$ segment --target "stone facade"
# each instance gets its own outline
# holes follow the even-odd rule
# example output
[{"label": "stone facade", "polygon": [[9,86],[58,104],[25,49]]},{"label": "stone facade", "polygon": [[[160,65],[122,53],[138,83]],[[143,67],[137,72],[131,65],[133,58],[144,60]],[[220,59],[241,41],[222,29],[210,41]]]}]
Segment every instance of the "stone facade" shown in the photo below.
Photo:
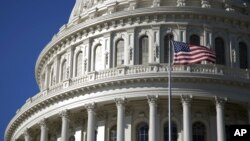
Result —
[{"label": "stone facade", "polygon": [[[172,92],[173,96],[172,121],[174,126],[173,139],[179,141],[189,141],[196,140],[195,136],[201,136],[204,141],[227,141],[227,125],[236,124],[250,124],[250,118],[250,73],[248,69],[250,65],[250,27],[249,4],[243,1],[187,0],[77,0],[73,9],[68,23],[62,26],[58,32],[39,55],[36,65],[35,73],[40,92],[27,100],[25,104],[19,109],[7,127],[5,135],[5,141],[102,141],[144,141],[143,136],[150,141],[165,141],[168,118],[167,110],[168,106],[168,42],[170,38],[178,41],[194,43],[210,48],[216,52],[217,57],[216,64],[205,62],[193,65],[173,65],[172,70]],[[204,134],[198,134],[197,129],[202,130]],[[139,134],[142,129],[147,134]]]}]

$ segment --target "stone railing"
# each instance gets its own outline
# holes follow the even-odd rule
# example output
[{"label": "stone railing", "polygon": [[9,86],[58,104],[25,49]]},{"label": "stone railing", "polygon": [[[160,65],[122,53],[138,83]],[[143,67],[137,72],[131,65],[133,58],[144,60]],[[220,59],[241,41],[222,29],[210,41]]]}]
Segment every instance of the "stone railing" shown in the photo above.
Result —
[{"label": "stone railing", "polygon": [[[168,72],[168,65],[166,64],[152,64],[148,65],[142,65],[126,66],[115,68],[99,71],[91,72],[87,74],[80,77],[75,77],[63,82],[61,82],[52,86],[48,89],[41,92],[31,98],[27,100],[25,105],[19,110],[16,112],[19,112],[25,107],[31,103],[39,99],[44,96],[53,94],[54,93],[63,92],[67,87],[67,89],[78,85],[83,85],[87,83],[91,83],[92,81],[99,80],[111,79],[115,80],[115,77],[119,77],[123,76],[127,78],[137,75],[137,77],[142,77],[142,78],[148,74],[167,74]],[[217,78],[217,76],[221,76],[225,78],[226,79],[240,81],[242,80],[249,81],[250,84],[250,74],[249,70],[238,69],[230,68],[224,66],[207,64],[208,65],[176,65],[172,67],[173,78],[174,77],[176,77],[186,74],[186,76],[194,76],[198,74],[201,75],[208,75],[212,78]]]},{"label": "stone railing", "polygon": [[[33,107],[49,97],[53,97],[55,95],[59,95],[67,91],[73,90],[77,87],[85,87],[97,84],[98,83],[104,83],[110,81],[122,80],[124,78],[129,79],[133,79],[149,77],[167,77],[168,71],[168,64],[151,64],[149,65],[143,65],[125,66],[106,70],[95,72],[91,72],[83,76],[69,79],[52,86],[45,90],[26,100],[26,102],[21,108],[17,110],[16,115],[9,124],[7,128],[9,129],[12,124],[22,115],[32,107]],[[222,79],[229,80],[246,83],[250,83],[250,74],[249,70],[238,69],[230,68],[224,66],[216,65],[212,65],[208,64],[208,65],[176,65],[172,67],[172,73],[173,78],[178,77],[190,77],[190,78],[194,77],[214,79]]]},{"label": "stone railing", "polygon": [[[167,64],[152,64],[148,65],[141,65],[127,66],[110,69],[99,71],[91,72],[87,74],[80,77],[73,78],[65,82],[62,82],[53,86],[48,89],[47,94],[55,93],[62,90],[62,89],[77,85],[82,84],[96,80],[111,78],[111,79],[120,76],[124,76],[128,77],[131,75],[138,75],[138,76],[150,73],[168,73],[168,68]],[[172,72],[173,74],[188,73],[187,75],[192,74],[192,75],[201,74],[212,75],[211,78],[214,75],[219,75],[229,79],[249,79],[250,74],[248,70],[237,69],[225,67],[226,66],[212,65],[176,65],[172,67]],[[39,96],[34,96],[37,97]]]}]

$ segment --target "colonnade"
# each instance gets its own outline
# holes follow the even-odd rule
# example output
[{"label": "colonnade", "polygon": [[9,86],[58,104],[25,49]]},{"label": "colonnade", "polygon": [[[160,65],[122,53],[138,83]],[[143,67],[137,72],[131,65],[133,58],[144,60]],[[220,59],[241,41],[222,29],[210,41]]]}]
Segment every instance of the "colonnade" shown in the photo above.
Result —
[{"label": "colonnade", "polygon": [[[192,97],[193,96],[185,95],[181,96],[183,112],[183,141],[192,141],[191,109]],[[157,103],[158,97],[153,95],[149,95],[147,96],[149,107],[149,141],[157,141]],[[116,103],[117,111],[117,141],[125,141],[125,112],[126,98],[115,98],[114,101]],[[216,110],[217,132],[217,141],[225,141],[225,135],[224,114],[224,103],[226,102],[226,98],[215,97]],[[96,113],[95,111],[96,107],[96,103],[90,103],[85,105],[86,110],[88,115],[87,126],[87,141],[95,141],[95,133],[96,117]],[[69,114],[68,110],[63,110],[65,111],[58,112],[62,120],[61,133],[61,141],[68,141],[69,125]],[[48,131],[46,119],[42,119],[39,123],[40,127],[40,141],[48,141]],[[31,137],[27,128],[23,134],[25,141],[31,141]]]}]

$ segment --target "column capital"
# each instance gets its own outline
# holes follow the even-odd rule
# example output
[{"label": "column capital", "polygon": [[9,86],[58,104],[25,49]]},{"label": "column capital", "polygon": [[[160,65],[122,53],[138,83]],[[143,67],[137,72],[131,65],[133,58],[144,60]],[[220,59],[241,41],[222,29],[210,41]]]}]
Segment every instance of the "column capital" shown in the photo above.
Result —
[{"label": "column capital", "polygon": [[116,104],[116,106],[124,105],[127,101],[127,99],[125,98],[115,98],[114,100]]},{"label": "column capital", "polygon": [[148,103],[151,104],[149,103],[156,104],[157,103],[158,97],[157,95],[147,95]]},{"label": "column capital", "polygon": [[30,136],[30,133],[29,128],[26,128],[23,133],[24,136]]},{"label": "column capital", "polygon": [[94,111],[96,107],[96,105],[93,101],[93,103],[89,103],[84,105],[84,106],[87,110],[88,111]]},{"label": "column capital", "polygon": [[224,105],[227,100],[227,98],[219,97],[215,96],[216,107],[217,106],[224,106]]},{"label": "column capital", "polygon": [[192,101],[192,95],[182,95],[181,98],[183,104],[186,103],[186,104],[190,104]]},{"label": "column capital", "polygon": [[45,118],[39,121],[39,125],[42,127],[47,127],[47,120]]},{"label": "column capital", "polygon": [[64,111],[60,111],[59,114],[63,119],[64,117],[68,119],[70,114],[68,110],[62,110]]}]

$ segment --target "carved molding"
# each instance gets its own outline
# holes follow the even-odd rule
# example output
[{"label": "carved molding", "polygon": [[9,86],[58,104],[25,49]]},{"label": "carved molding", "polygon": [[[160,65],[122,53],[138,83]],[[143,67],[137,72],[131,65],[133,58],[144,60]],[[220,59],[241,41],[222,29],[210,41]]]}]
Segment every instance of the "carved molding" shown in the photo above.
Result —
[{"label": "carved molding", "polygon": [[67,118],[68,119],[70,115],[70,114],[69,110],[64,110],[60,112],[59,111],[59,115],[63,118]]},{"label": "carved molding", "polygon": [[183,104],[191,104],[192,100],[192,95],[182,95],[181,98]]},{"label": "carved molding", "polygon": [[227,102],[227,98],[219,97],[216,96],[215,98],[216,106],[224,106],[225,102]]},{"label": "carved molding", "polygon": [[120,106],[125,104],[127,101],[127,99],[125,98],[115,98],[114,100],[116,104],[116,106]]},{"label": "carved molding", "polygon": [[156,95],[148,95],[147,97],[149,105],[150,104],[157,104],[158,98],[158,96]]},{"label": "carved molding", "polygon": [[26,128],[23,133],[24,136],[30,136],[30,133],[29,128]]},{"label": "carved molding", "polygon": [[88,103],[90,104],[85,104],[84,106],[87,110],[88,111],[95,111],[96,105],[95,103]]},{"label": "carved molding", "polygon": [[42,127],[47,127],[47,122],[48,124],[47,119],[43,119],[41,120],[40,120],[38,124]]}]

